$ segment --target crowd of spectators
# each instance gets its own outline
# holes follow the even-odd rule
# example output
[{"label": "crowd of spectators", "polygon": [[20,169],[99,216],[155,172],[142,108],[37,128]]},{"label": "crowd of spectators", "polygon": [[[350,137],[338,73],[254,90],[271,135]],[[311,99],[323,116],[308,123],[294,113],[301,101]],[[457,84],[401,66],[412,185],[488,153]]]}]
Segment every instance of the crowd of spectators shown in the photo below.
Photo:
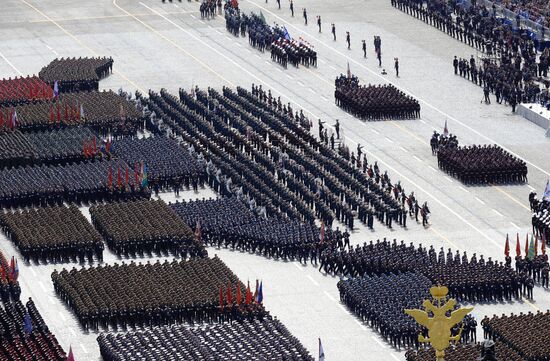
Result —
[{"label": "crowd of spectators", "polygon": [[406,94],[392,85],[360,85],[357,78],[348,76],[340,75],[335,82],[336,87],[335,92],[335,97],[336,105],[360,119],[367,120],[412,119],[420,117],[420,106],[417,100]]},{"label": "crowd of spectators", "polygon": [[40,208],[3,213],[0,217],[0,225],[3,231],[16,245],[27,262],[31,260],[44,263],[77,261],[84,262],[85,258],[92,262],[94,255],[101,261],[104,246],[100,235],[92,226],[76,206],[72,205],[68,207],[62,206]]},{"label": "crowd of spectators", "polygon": [[497,145],[471,145],[473,146],[451,147],[442,148],[438,150],[437,155],[439,168],[457,178],[462,182],[466,184],[498,184],[523,183],[527,181],[527,166],[525,162]]},{"label": "crowd of spectators", "polygon": [[202,244],[195,236],[193,230],[179,218],[177,214],[163,200],[136,200],[132,201],[94,205],[90,207],[92,223],[104,238],[109,248],[118,255],[126,256],[146,253],[150,255],[154,253],[159,255],[167,253],[172,254],[185,258],[206,257],[207,253]]}]

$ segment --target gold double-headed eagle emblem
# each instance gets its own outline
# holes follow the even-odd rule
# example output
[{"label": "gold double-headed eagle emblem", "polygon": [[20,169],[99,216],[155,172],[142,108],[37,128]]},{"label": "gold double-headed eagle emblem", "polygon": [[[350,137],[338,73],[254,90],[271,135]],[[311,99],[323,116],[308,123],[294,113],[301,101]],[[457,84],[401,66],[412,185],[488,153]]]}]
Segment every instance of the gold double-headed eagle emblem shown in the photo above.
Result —
[{"label": "gold double-headed eagle emblem", "polygon": [[[448,288],[444,286],[435,286],[430,288],[430,292],[435,302],[428,300],[424,300],[423,304],[424,310],[418,309],[406,309],[404,312],[414,318],[416,322],[428,329],[428,339],[422,335],[417,336],[420,342],[430,343],[436,352],[436,361],[443,361],[446,349],[450,346],[451,341],[459,341],[462,333],[462,327],[458,334],[454,336],[450,335],[452,327],[461,322],[467,314],[471,312],[474,308],[461,308],[454,310],[457,303],[454,299],[447,299]],[[446,315],[450,312],[450,316]]]}]

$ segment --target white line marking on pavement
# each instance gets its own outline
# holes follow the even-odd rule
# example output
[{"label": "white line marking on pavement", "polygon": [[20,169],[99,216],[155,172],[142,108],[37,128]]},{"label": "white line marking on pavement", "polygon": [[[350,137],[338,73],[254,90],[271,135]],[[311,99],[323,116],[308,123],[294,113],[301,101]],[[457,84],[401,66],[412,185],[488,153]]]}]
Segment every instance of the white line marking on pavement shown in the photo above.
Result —
[{"label": "white line marking on pavement", "polygon": [[213,28],[209,23],[208,26],[209,28]]},{"label": "white line marking on pavement", "polygon": [[42,281],[39,281],[39,284],[43,291],[46,292],[47,290]]},{"label": "white line marking on pavement", "polygon": [[303,87],[304,85],[301,81],[297,81],[297,84]]},{"label": "white line marking on pavement", "polygon": [[282,73],[283,71],[279,68],[277,66],[276,70]]},{"label": "white line marking on pavement", "polygon": [[460,189],[468,193],[470,192],[470,191],[461,186],[459,186]]},{"label": "white line marking on pavement", "polygon": [[337,305],[345,312],[348,314],[351,314],[348,309],[341,304]]},{"label": "white line marking on pavement", "polygon": [[385,137],[386,140],[392,143],[394,143],[394,141],[387,137]]},{"label": "white line marking on pavement", "polygon": [[428,167],[435,172],[437,172],[437,171],[433,166],[429,165]]},{"label": "white line marking on pavement", "polygon": [[89,353],[88,352],[84,346],[85,345],[81,344],[80,345],[82,349],[85,353]]},{"label": "white line marking on pavement", "polygon": [[385,345],[379,340],[377,336],[371,336],[372,339],[382,347],[386,348],[388,346],[386,345]]},{"label": "white line marking on pavement", "polygon": [[530,190],[534,191],[537,190],[533,187],[529,185],[527,186],[531,189]]},{"label": "white line marking on pavement", "polygon": [[271,65],[271,63],[269,61],[265,60],[264,62],[269,65]]},{"label": "white line marking on pavement", "polygon": [[486,203],[482,200],[476,196],[475,195],[475,199],[482,204],[485,205]]},{"label": "white line marking on pavement", "polygon": [[448,177],[447,176],[444,177],[448,182],[453,183],[454,183],[454,181]]},{"label": "white line marking on pavement", "polygon": [[190,16],[195,19],[196,19],[196,18],[192,13]]},{"label": "white line marking on pavement", "polygon": [[381,134],[375,129],[370,129],[376,134]]},{"label": "white line marking on pavement", "polygon": [[215,30],[218,34],[223,35],[223,33],[219,30],[217,29]]},{"label": "white line marking on pavement", "polygon": [[319,286],[319,283],[313,279],[314,278],[309,275],[305,276],[316,286]]},{"label": "white line marking on pavement", "polygon": [[514,223],[512,222],[509,223],[514,227],[519,230],[521,230],[521,228]]},{"label": "white line marking on pavement", "polygon": [[198,21],[202,23],[202,24],[206,24],[204,21],[200,20]]},{"label": "white line marking on pavement", "polygon": [[312,88],[308,88],[308,90],[314,94],[315,94],[315,92]]},{"label": "white line marking on pavement", "polygon": [[75,336],[76,336],[76,333],[74,328],[72,327],[69,328],[69,329],[71,333]]},{"label": "white line marking on pavement", "polygon": [[297,268],[301,271],[303,271],[303,269],[301,265],[300,265],[296,262],[292,262],[296,267]]},{"label": "white line marking on pavement", "polygon": [[330,68],[334,70],[337,70],[337,68],[332,65],[329,65]]},{"label": "white line marking on pavement", "polygon": [[19,75],[24,75],[6,58],[0,51],[0,57],[2,57],[10,67],[14,69]]},{"label": "white line marking on pavement", "polygon": [[62,312],[58,312],[58,313],[60,317],[63,321],[66,321],[66,317],[64,316]]},{"label": "white line marking on pavement", "polygon": [[413,156],[417,161],[421,161],[422,163],[422,161],[418,156],[414,155]]},{"label": "white line marking on pavement", "polygon": [[285,74],[289,79],[293,79],[293,77],[291,75],[287,74]]},{"label": "white line marking on pavement", "polygon": [[394,359],[398,361],[402,361],[402,360],[398,358],[395,354],[391,353],[390,352],[390,356]]},{"label": "white line marking on pavement", "polygon": [[503,214],[502,214],[495,209],[492,209],[493,212],[502,217],[504,217]]},{"label": "white line marking on pavement", "polygon": [[36,272],[35,272],[33,267],[32,266],[30,267],[31,273],[34,275],[32,276],[36,276]]},{"label": "white line marking on pavement", "polygon": [[382,80],[393,85],[397,88],[406,93],[407,93],[426,105],[433,110],[444,116],[450,120],[454,121],[472,132],[499,146],[513,155],[521,159],[533,167],[550,177],[550,172],[547,171],[536,165],[499,143],[475,129],[433,105],[407,89],[389,80],[385,77],[381,75],[376,71],[371,69],[363,64],[317,38],[309,32],[299,28],[288,21],[282,18],[266,8],[249,0],[246,1],[261,9],[300,32],[307,35],[311,39],[316,39],[311,42],[317,42],[342,57],[364,69],[368,72]]},{"label": "white line marking on pavement", "polygon": [[328,101],[328,98],[324,97],[326,96],[321,96],[322,100],[327,101]]},{"label": "white line marking on pavement", "polygon": [[405,152],[408,152],[408,150],[401,146],[399,148]]},{"label": "white line marking on pavement", "polygon": [[50,304],[54,305],[52,304],[55,304],[55,300],[54,297],[50,296],[48,297]]},{"label": "white line marking on pavement", "polygon": [[226,39],[231,41],[231,38],[230,37],[226,35],[225,37]]},{"label": "white line marking on pavement", "polygon": [[326,63],[323,59],[319,59],[319,63],[323,64]]},{"label": "white line marking on pavement", "polygon": [[418,120],[424,124],[426,124],[426,122],[420,118]]},{"label": "white line marking on pavement", "polygon": [[335,298],[329,293],[325,290],[323,291],[326,296],[331,300],[335,302],[337,302]]},{"label": "white line marking on pavement", "polygon": [[359,325],[362,330],[367,330],[367,329],[359,320],[355,319],[355,322]]}]

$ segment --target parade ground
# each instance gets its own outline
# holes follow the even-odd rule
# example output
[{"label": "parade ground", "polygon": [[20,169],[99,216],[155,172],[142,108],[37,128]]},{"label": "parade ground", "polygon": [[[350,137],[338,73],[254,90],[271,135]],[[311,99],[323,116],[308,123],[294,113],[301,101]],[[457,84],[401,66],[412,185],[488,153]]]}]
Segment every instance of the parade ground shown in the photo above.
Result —
[{"label": "parade ground", "polygon": [[[522,240],[532,232],[528,195],[533,189],[540,197],[550,176],[550,140],[543,129],[512,112],[509,106],[482,103],[483,89],[453,74],[452,58],[479,57],[474,49],[438,30],[392,7],[389,0],[351,0],[343,2],[296,0],[294,18],[290,13],[288,0],[282,0],[280,10],[274,0],[239,0],[241,12],[262,13],[268,24],[284,25],[292,38],[307,40],[318,53],[318,66],[285,69],[271,59],[268,51],[263,53],[250,46],[246,37],[236,37],[227,31],[223,14],[211,19],[201,19],[198,1],[164,3],[154,0],[96,0],[87,2],[60,0],[3,0],[0,15],[0,78],[34,74],[54,58],[111,56],[114,60],[113,74],[100,83],[100,88],[144,93],[164,88],[174,94],[181,88],[215,88],[259,85],[313,120],[312,134],[317,134],[317,119],[322,119],[329,128],[339,119],[344,143],[354,150],[360,143],[370,163],[375,161],[395,181],[429,205],[431,212],[428,228],[410,218],[406,230],[401,227],[387,228],[376,220],[373,232],[360,223],[351,234],[352,245],[384,238],[429,246],[480,255],[503,262],[505,239],[508,234],[514,247],[517,232]],[[244,281],[262,279],[265,305],[317,359],[318,337],[322,339],[326,360],[349,361],[405,360],[405,350],[395,349],[370,327],[364,324],[341,303],[336,285],[340,278],[319,272],[315,266],[270,259],[238,251],[206,247],[210,256],[217,255]],[[430,148],[430,138],[434,130],[442,133],[446,121],[450,132],[459,138],[461,144],[496,144],[525,161],[528,168],[528,183],[515,185],[467,186],[440,170]],[[54,269],[81,267],[75,264],[25,264],[19,256],[22,299],[32,298],[47,324],[66,351],[71,344],[77,361],[101,361],[96,339],[99,333],[83,330],[69,308],[56,295],[50,276]],[[361,121],[336,106],[334,100],[334,79],[345,71],[350,70],[364,84],[392,84],[418,100],[421,107],[421,118],[412,120]],[[536,285],[533,300],[475,304],[473,314],[478,322],[478,342],[484,336],[479,323],[486,315],[544,311],[550,308],[550,291]],[[198,192],[160,193],[165,201],[217,197],[213,190],[206,188]],[[104,263],[154,261],[158,258],[121,259],[105,248]],[[19,253],[3,234],[0,238],[0,248],[7,256]],[[374,35],[382,38],[382,67],[378,66],[373,44]],[[393,63],[397,56],[400,62],[399,77],[394,74]],[[363,57],[360,40],[367,40],[367,58]],[[310,25],[304,24],[301,12],[306,7]],[[332,40],[330,23],[335,23],[337,41]],[[317,31],[316,16],[322,17],[322,32]],[[351,50],[345,42],[345,31],[351,34]],[[89,219],[87,207],[80,208]]]}]

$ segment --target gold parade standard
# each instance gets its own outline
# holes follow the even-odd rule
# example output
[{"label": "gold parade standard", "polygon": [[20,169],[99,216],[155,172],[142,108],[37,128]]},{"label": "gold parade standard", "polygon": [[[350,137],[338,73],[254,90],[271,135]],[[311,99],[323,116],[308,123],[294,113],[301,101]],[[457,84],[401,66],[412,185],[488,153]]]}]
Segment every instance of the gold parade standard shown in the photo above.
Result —
[{"label": "gold parade standard", "polygon": [[[448,292],[448,287],[435,286],[430,288],[430,292],[437,306],[430,300],[424,300],[423,304],[424,310],[416,309],[406,309],[405,313],[413,317],[415,321],[428,329],[428,339],[421,335],[417,336],[420,342],[429,342],[435,350],[437,361],[444,361],[445,350],[450,346],[450,341],[457,341],[461,339],[462,327],[457,335],[451,337],[451,328],[462,321],[465,316],[473,310],[473,308],[462,308],[452,311],[457,303],[455,299],[449,299],[445,302]],[[445,316],[451,310],[450,317]],[[431,312],[432,317],[428,317]]]}]

